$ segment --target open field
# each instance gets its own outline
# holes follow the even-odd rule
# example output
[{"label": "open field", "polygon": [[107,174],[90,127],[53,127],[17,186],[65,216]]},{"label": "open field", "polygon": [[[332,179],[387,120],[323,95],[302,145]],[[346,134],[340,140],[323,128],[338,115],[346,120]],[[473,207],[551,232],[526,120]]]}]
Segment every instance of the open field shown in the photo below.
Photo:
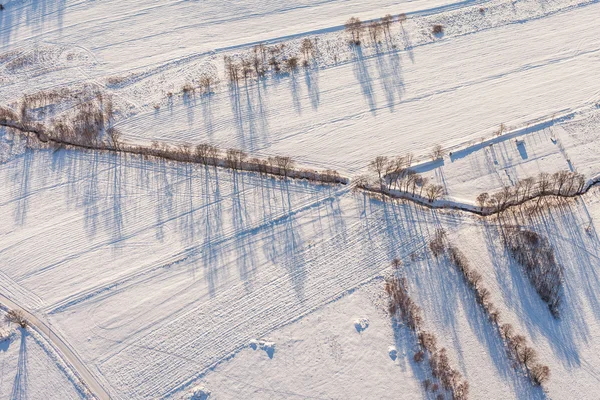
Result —
[{"label": "open field", "polygon": [[[252,2],[10,0],[0,12],[0,305],[31,313],[27,330],[0,320],[0,334],[10,327],[10,340],[0,341],[0,399],[92,398],[151,399],[339,399],[594,399],[600,376],[599,275],[600,188],[593,184],[599,177],[600,84],[596,73],[600,59],[600,3],[580,0],[403,1],[318,1]],[[336,169],[347,184],[330,184],[245,171],[231,163],[226,149],[240,149],[244,161],[290,155],[298,171]],[[365,178],[375,188],[389,184],[391,159],[412,154],[403,170],[425,179],[411,187],[413,196],[439,184],[436,208],[381,197],[356,184]],[[475,201],[480,193],[518,192],[531,176],[529,190],[544,194],[488,217],[443,208],[444,204],[462,204],[470,210],[499,203]],[[218,146],[219,166],[125,153],[125,146],[193,154],[201,143]],[[402,12],[408,17],[377,33],[364,29],[360,44],[351,44],[343,23],[353,16],[368,20]],[[555,199],[552,190],[561,194],[560,172],[582,179],[588,193]],[[452,385],[446,384],[435,363],[443,353],[455,374]],[[536,381],[535,366],[548,366],[550,378]],[[69,132],[72,146],[46,140]],[[423,332],[438,338],[433,352],[425,342]],[[389,156],[380,171],[371,163],[377,156]],[[457,382],[468,382],[468,395],[458,396]],[[394,292],[410,298],[394,306]],[[399,293],[390,289],[390,282],[404,282]]]}]

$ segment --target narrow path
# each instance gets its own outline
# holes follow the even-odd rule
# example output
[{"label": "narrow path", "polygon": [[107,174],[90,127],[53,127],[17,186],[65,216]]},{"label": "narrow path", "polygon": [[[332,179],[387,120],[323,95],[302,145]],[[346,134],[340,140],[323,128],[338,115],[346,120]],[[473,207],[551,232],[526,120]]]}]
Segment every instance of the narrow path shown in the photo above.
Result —
[{"label": "narrow path", "polygon": [[57,334],[48,324],[12,300],[0,294],[0,305],[12,310],[19,310],[24,314],[30,326],[46,336],[55,349],[57,350],[63,360],[76,374],[94,398],[101,400],[108,400],[112,398],[75,352],[62,337]]}]

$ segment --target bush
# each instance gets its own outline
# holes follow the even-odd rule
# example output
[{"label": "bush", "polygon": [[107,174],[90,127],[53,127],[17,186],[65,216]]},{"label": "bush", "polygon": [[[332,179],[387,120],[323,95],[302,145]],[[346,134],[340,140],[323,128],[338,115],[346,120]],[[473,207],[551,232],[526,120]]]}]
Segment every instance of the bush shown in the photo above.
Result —
[{"label": "bush", "polygon": [[522,230],[517,227],[508,229],[504,237],[505,246],[511,255],[523,268],[526,275],[540,297],[548,306],[553,316],[558,319],[559,313],[559,307],[561,299],[560,295],[562,287],[563,277],[563,271],[556,261],[554,255],[553,249],[547,239],[532,231]]},{"label": "bush", "polygon": [[21,328],[25,328],[29,325],[22,311],[18,310],[9,310],[5,317],[5,321],[8,323],[13,323],[18,324]]},{"label": "bush", "polygon": [[413,358],[415,362],[420,362],[424,360],[424,355],[425,355],[423,351],[421,350],[420,350],[414,354]]},{"label": "bush", "polygon": [[433,29],[432,30],[434,34],[438,35],[443,33],[443,26],[439,24],[435,24],[437,25],[433,25]]}]

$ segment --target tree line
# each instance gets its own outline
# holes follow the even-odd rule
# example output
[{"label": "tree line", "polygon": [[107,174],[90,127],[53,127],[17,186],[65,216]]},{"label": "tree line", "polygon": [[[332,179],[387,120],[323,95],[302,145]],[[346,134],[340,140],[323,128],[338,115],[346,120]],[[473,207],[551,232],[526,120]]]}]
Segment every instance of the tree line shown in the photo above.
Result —
[{"label": "tree line", "polygon": [[485,286],[481,274],[472,267],[463,252],[448,241],[444,230],[438,229],[429,244],[432,254],[437,258],[445,256],[448,262],[458,270],[467,285],[473,292],[477,301],[503,342],[509,359],[515,362],[515,368],[520,368],[534,385],[542,385],[547,382],[550,376],[550,371],[549,367],[540,363],[536,351],[528,345],[525,336],[516,333],[514,327],[508,323],[502,323],[500,310],[494,305],[491,299],[491,293]]}]

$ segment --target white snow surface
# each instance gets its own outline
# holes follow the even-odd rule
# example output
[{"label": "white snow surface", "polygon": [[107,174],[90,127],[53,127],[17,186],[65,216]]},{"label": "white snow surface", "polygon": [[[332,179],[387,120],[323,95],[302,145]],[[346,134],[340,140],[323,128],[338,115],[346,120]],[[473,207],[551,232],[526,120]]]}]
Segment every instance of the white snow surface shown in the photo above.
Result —
[{"label": "white snow surface", "polygon": [[[596,187],[582,197],[531,218],[528,227],[548,238],[565,273],[562,318],[555,320],[501,244],[495,222],[460,213],[426,209],[410,203],[377,200],[343,186],[328,186],[122,155],[28,146],[24,138],[0,128],[0,292],[40,317],[65,339],[114,399],[178,398],[251,399],[289,398],[404,399],[432,398],[421,383],[429,377],[426,366],[413,361],[417,341],[405,327],[391,324],[382,285],[392,259],[399,258],[412,295],[423,310],[425,325],[448,351],[452,363],[470,383],[472,399],[594,399],[600,375],[599,254],[600,192]],[[417,171],[443,186],[448,199],[470,202],[482,191],[493,191],[539,172],[578,171],[590,179],[599,175],[600,5],[595,1],[562,0],[474,1],[427,0],[374,2],[365,0],[215,1],[140,1],[10,0],[0,12],[0,104],[16,108],[22,94],[53,88],[92,85],[114,97],[120,129],[128,142],[208,143],[243,149],[252,156],[291,155],[301,167],[334,168],[354,179],[375,156],[415,153]],[[0,342],[0,398],[77,398],[86,396],[73,382],[73,373],[35,330]],[[543,392],[514,370],[502,343],[456,270],[428,254],[428,241],[440,227],[478,269],[504,319],[526,337],[552,373]],[[222,56],[240,57],[257,43],[284,44],[290,56],[307,35],[322,44],[310,68],[230,88],[223,79]],[[407,11],[409,20],[392,28],[392,37],[376,45],[365,40],[360,49],[349,47],[341,25],[352,15],[366,20]],[[180,88],[206,70],[216,71],[223,80],[210,95],[182,96]],[[442,161],[428,162],[429,151],[438,143],[450,153]],[[444,35],[431,35],[433,23],[444,24]],[[509,132],[495,137],[501,123]],[[27,60],[20,68],[11,62]]]}]

